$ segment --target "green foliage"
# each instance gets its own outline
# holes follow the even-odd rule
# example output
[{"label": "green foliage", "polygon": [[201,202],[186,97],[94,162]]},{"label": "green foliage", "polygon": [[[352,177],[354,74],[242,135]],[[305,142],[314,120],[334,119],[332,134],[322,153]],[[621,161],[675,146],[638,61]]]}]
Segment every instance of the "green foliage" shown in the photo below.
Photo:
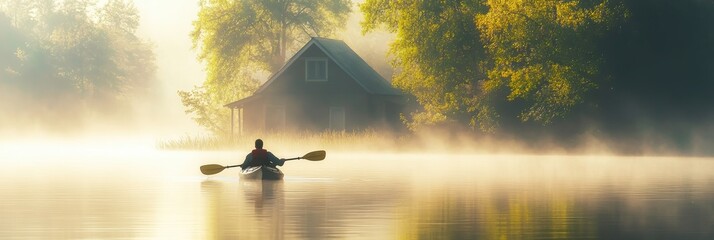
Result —
[{"label": "green foliage", "polygon": [[[382,25],[398,36],[391,46],[391,52],[396,58],[394,64],[400,71],[394,77],[394,85],[415,95],[423,108],[412,115],[411,127],[454,121],[465,123],[487,132],[494,131],[499,125],[501,114],[496,106],[502,101],[517,101],[521,103],[520,117],[521,121],[534,121],[546,124],[563,117],[573,108],[582,102],[587,92],[596,87],[600,74],[601,57],[596,53],[596,39],[616,20],[620,8],[605,1],[476,0],[448,1],[405,1],[368,0],[360,6],[365,15],[363,30],[370,31]],[[504,89],[509,93],[502,99]]]},{"label": "green foliage", "polygon": [[227,110],[221,107],[226,103],[249,96],[259,85],[258,76],[264,76],[274,73],[284,64],[287,54],[297,48],[311,36],[324,36],[330,34],[344,23],[350,10],[350,2],[346,0],[243,0],[232,1],[211,0],[201,0],[198,18],[194,23],[194,30],[191,34],[195,49],[199,50],[198,59],[206,64],[207,78],[202,86],[187,92],[179,92],[183,103],[199,124],[216,133],[224,133],[230,124]]},{"label": "green foliage", "polygon": [[[0,95],[13,96],[11,100],[5,99],[1,100],[47,105],[62,106],[43,109],[33,105],[25,106],[23,112],[33,118],[50,119],[56,116],[61,116],[69,121],[75,121],[84,114],[109,111],[118,107],[129,107],[123,102],[146,93],[153,84],[155,70],[154,57],[150,45],[135,35],[138,25],[139,17],[136,9],[131,2],[120,0],[109,0],[102,6],[90,1],[68,0],[64,1],[46,0],[14,0],[0,3],[0,28],[2,43],[0,50],[0,86]],[[9,112],[13,106],[0,106]],[[46,122],[50,124],[59,120],[54,119]]]},{"label": "green foliage", "polygon": [[558,118],[562,118],[578,104],[582,103],[587,93],[599,85],[602,57],[597,53],[597,41],[622,13],[618,7],[609,5],[607,0],[596,3],[592,1],[575,1],[489,0],[485,2],[489,9],[487,13],[477,16],[476,21],[489,56],[486,79],[483,85],[486,94],[492,93],[503,87],[508,87],[511,93],[507,96],[508,100],[524,100],[526,107],[519,116],[524,121],[533,120],[547,124]]},{"label": "green foliage", "polygon": [[364,32],[370,31],[382,26],[397,34],[397,40],[391,45],[390,53],[396,56],[394,63],[398,70],[393,79],[394,85],[414,95],[423,108],[412,114],[410,128],[425,125],[441,124],[450,121],[463,119],[465,115],[473,113],[477,106],[479,92],[478,80],[483,77],[478,65],[484,54],[478,31],[473,22],[474,17],[482,8],[476,0],[466,1],[406,1],[368,0],[360,6],[365,15],[365,19],[362,23]]},{"label": "green foliage", "polygon": [[[194,120],[200,125],[210,130],[215,133],[225,133],[229,131],[230,122],[226,123],[226,119],[230,119],[230,112],[225,109],[220,103],[230,101],[226,99],[216,99],[214,98],[222,96],[218,94],[211,94],[203,88],[196,88],[189,92],[179,91],[178,93],[183,104],[188,107],[186,113],[194,115]],[[231,96],[229,93],[223,96]]]}]

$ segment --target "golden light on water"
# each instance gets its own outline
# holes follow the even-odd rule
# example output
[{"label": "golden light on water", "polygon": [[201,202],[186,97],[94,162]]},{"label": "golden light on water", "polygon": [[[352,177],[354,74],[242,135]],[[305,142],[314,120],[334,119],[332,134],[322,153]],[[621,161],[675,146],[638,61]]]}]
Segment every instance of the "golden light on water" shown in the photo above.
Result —
[{"label": "golden light on water", "polygon": [[[204,164],[239,164],[247,151],[197,152],[155,150],[148,139],[113,140],[101,138],[62,142],[52,140],[17,142],[1,145],[0,154],[5,168],[0,170],[0,196],[3,200],[0,213],[6,220],[0,221],[0,238],[18,234],[35,238],[145,238],[149,239],[244,238],[373,238],[454,237],[509,238],[523,235],[525,239],[542,237],[561,239],[596,236],[602,222],[619,225],[618,215],[611,215],[608,209],[614,207],[630,221],[640,222],[632,231],[644,231],[668,221],[661,213],[678,220],[690,218],[687,208],[694,208],[705,214],[714,213],[707,203],[713,196],[710,187],[714,180],[714,162],[706,158],[645,157],[482,154],[339,152],[329,150],[324,161],[291,161],[281,168],[287,176],[281,183],[241,182],[236,169],[230,169],[210,177],[204,176],[197,169]],[[669,224],[670,231],[686,231],[680,224]],[[289,158],[294,153],[275,153]]]}]

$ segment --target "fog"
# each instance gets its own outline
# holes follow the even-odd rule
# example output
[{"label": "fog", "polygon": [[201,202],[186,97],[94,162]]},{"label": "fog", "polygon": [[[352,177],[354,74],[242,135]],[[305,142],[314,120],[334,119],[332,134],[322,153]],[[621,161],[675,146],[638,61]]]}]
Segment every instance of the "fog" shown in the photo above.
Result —
[{"label": "fog", "polygon": [[[193,0],[170,1],[166,0],[134,1],[140,18],[136,35],[150,44],[155,58],[155,82],[149,89],[146,95],[128,98],[128,107],[109,106],[98,108],[79,106],[78,109],[88,108],[90,112],[77,119],[69,116],[81,114],[81,110],[77,110],[65,99],[53,99],[51,105],[41,101],[27,101],[28,97],[12,89],[0,89],[0,110],[4,111],[0,117],[0,138],[6,142],[34,142],[40,138],[44,145],[66,141],[72,146],[85,144],[89,142],[103,142],[111,145],[111,138],[121,142],[130,142],[133,137],[143,144],[153,145],[158,141],[193,137],[210,136],[209,132],[197,125],[185,111],[177,92],[190,90],[202,84],[206,77],[205,66],[197,60],[189,34],[198,11],[198,2]],[[711,154],[711,138],[714,128],[701,119],[698,126],[689,126],[686,118],[675,126],[685,139],[669,139],[666,131],[644,124],[635,130],[627,130],[639,135],[623,141],[618,135],[603,134],[595,124],[566,138],[538,130],[524,138],[514,135],[483,134],[469,129],[424,129],[408,134],[383,133],[375,137],[354,137],[365,144],[330,142],[335,139],[310,141],[310,147],[345,150],[351,147],[358,151],[366,150],[391,151],[445,151],[493,153],[588,154],[673,155],[694,155]],[[360,24],[363,16],[355,3],[344,28],[331,37],[343,40],[385,79],[390,79],[394,70],[390,64],[389,43],[395,39],[395,34],[375,30],[363,36]],[[295,150],[291,140],[278,140],[286,136],[265,135],[269,139],[275,139],[274,147]],[[624,112],[635,115],[640,107],[634,106]],[[49,122],[59,126],[49,130],[41,125]],[[14,47],[4,42],[2,47]],[[10,48],[11,54],[20,54]],[[31,114],[26,112],[38,112],[43,114]],[[246,136],[247,139],[261,136]],[[246,148],[250,145],[246,139]]]},{"label": "fog", "polygon": [[159,103],[166,111],[164,116],[157,116],[164,121],[155,123],[155,126],[165,128],[159,134],[173,136],[173,135],[205,133],[191,118],[184,113],[184,108],[177,94],[178,90],[187,90],[201,84],[205,78],[204,67],[196,60],[197,53],[192,48],[192,44],[189,34],[193,28],[192,24],[198,11],[198,2],[189,0],[175,1],[161,0],[153,1],[135,1],[136,6],[142,18],[139,30],[139,34],[153,42],[158,66],[157,77],[160,87],[161,102]]},{"label": "fog", "polygon": [[[138,142],[153,144],[158,140],[175,139],[187,136],[210,136],[209,132],[195,123],[185,111],[177,92],[189,90],[201,85],[206,77],[205,66],[197,60],[197,51],[193,49],[189,34],[193,29],[192,23],[196,18],[198,11],[198,1],[190,0],[173,1],[165,0],[134,2],[139,18],[136,34],[141,40],[147,42],[154,54],[155,80],[145,94],[137,94],[121,100],[123,106],[116,106],[95,101],[99,106],[76,106],[76,100],[55,97],[35,89],[42,88],[41,84],[27,83],[29,91],[14,87],[0,89],[0,109],[3,113],[0,120],[0,139],[8,146],[16,146],[20,143],[47,146],[54,144],[66,147],[86,145],[91,142],[101,142],[112,146],[111,139],[124,143],[133,138]],[[344,40],[386,79],[390,79],[392,68],[388,63],[386,42],[393,38],[392,34],[379,32],[362,35],[359,23],[362,17],[355,3],[345,28],[332,37]],[[17,55],[16,50],[21,48],[3,41],[2,49],[7,48],[7,54]],[[51,92],[65,91],[51,86],[46,88]],[[97,9],[103,6],[107,1],[98,1]],[[9,2],[0,5],[11,8],[14,3]],[[9,20],[13,25],[16,20]],[[99,10],[92,8],[90,12]]]}]

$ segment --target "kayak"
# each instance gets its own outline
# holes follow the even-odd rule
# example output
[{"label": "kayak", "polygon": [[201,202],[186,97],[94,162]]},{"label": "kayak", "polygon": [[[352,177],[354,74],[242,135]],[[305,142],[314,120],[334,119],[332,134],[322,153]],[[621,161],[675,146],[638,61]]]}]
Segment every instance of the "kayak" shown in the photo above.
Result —
[{"label": "kayak", "polygon": [[241,171],[240,174],[241,179],[250,180],[281,180],[284,175],[279,169],[273,167],[265,166],[255,166],[253,167],[249,167]]}]

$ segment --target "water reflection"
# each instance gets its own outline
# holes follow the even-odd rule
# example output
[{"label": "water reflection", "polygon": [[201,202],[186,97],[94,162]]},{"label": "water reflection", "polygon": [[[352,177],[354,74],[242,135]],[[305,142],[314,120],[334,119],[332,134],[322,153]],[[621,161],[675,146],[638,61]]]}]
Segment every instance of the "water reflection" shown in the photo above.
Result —
[{"label": "water reflection", "polygon": [[203,197],[203,203],[205,211],[204,215],[205,217],[204,222],[206,226],[205,231],[205,239],[218,239],[218,233],[223,232],[220,230],[229,227],[227,226],[219,226],[219,223],[224,221],[219,220],[223,206],[221,202],[220,196],[223,187],[221,182],[217,181],[210,180],[206,180],[201,183],[201,193]]},{"label": "water reflection", "polygon": [[201,183],[201,190],[204,200],[207,230],[206,239],[246,238],[251,239],[283,239],[285,217],[284,212],[283,181],[246,181],[226,186],[223,182],[208,179]]},{"label": "water reflection", "polygon": [[699,159],[618,159],[620,163],[610,163],[603,159],[576,159],[560,160],[531,158],[526,160],[501,159],[478,163],[466,163],[460,168],[452,168],[448,171],[449,177],[439,175],[415,181],[416,185],[410,193],[408,203],[401,205],[397,235],[406,239],[631,239],[714,239],[714,171],[714,161]]},{"label": "water reflection", "polygon": [[543,194],[523,189],[513,192],[488,191],[460,194],[448,189],[442,189],[438,191],[419,194],[411,197],[411,203],[400,210],[403,214],[397,234],[406,239],[580,239],[597,238],[597,224],[591,219],[587,218],[582,210],[576,208],[575,201],[562,194]]},{"label": "water reflection", "polygon": [[[240,181],[241,189],[244,193],[246,202],[250,204],[252,202],[256,210],[255,214],[264,218],[264,209],[268,209],[265,211],[271,213],[280,212],[280,207],[284,205],[283,181],[271,181]],[[277,222],[273,225],[279,224]],[[273,216],[272,214],[267,217]]]},{"label": "water reflection", "polygon": [[236,172],[227,171],[207,178],[197,171],[197,166],[206,163],[226,164],[235,158],[200,155],[177,157],[117,158],[91,162],[97,158],[75,158],[58,162],[40,159],[4,163],[13,168],[0,168],[0,239],[144,238],[149,239],[516,239],[714,239],[714,161],[710,159],[572,157],[564,156],[455,156],[439,162],[440,156],[349,156],[333,154],[331,159],[319,163],[295,162],[283,167],[286,176],[284,181],[240,181]]}]

